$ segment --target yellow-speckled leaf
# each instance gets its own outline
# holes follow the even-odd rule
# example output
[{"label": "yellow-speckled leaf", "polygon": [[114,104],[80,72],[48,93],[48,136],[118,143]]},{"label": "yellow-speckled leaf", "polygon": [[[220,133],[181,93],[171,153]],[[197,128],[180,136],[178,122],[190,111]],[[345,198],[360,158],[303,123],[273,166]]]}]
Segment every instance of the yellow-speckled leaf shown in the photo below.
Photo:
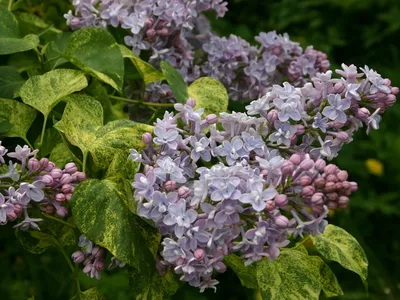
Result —
[{"label": "yellow-speckled leaf", "polygon": [[6,9],[0,7],[0,55],[2,55],[20,52],[26,51],[35,48],[39,45],[39,39],[36,35],[30,34],[20,39],[18,23],[14,15]]},{"label": "yellow-speckled leaf", "polygon": [[15,100],[7,99],[0,99],[0,121],[6,121],[13,126],[6,132],[1,133],[3,136],[12,137],[19,137],[26,140],[26,134],[33,122],[36,116],[37,112],[32,108],[22,103]]},{"label": "yellow-speckled leaf", "polygon": [[56,166],[57,167],[62,169],[67,163],[75,161],[74,160],[74,158],[70,151],[70,150],[66,144],[67,143],[61,142],[57,144],[56,144],[52,150],[49,158]]},{"label": "yellow-speckled leaf", "polygon": [[167,299],[175,293],[179,287],[179,282],[174,276],[172,271],[167,272],[164,276],[160,275],[158,272],[154,272],[151,277],[144,276],[138,272],[133,268],[129,268],[129,280],[132,293],[132,298],[138,300],[162,300]]},{"label": "yellow-speckled leaf", "polygon": [[81,295],[77,295],[71,300],[103,300],[107,299],[100,293],[96,287],[94,287],[90,289],[83,292],[79,292],[80,294]]},{"label": "yellow-speckled leaf", "polygon": [[150,83],[160,81],[165,79],[164,74],[159,71],[153,67],[153,66],[146,62],[140,59],[140,57],[135,53],[133,51],[122,45],[119,45],[123,57],[125,58],[129,58],[132,62],[142,77],[145,84],[146,85]]},{"label": "yellow-speckled leaf", "polygon": [[24,103],[25,103],[39,110],[44,116],[48,116],[50,112],[61,99],[68,95],[81,90],[88,85],[85,75],[80,70],[64,69],[57,69],[41,75],[31,77],[20,89],[20,95]]},{"label": "yellow-speckled leaf", "polygon": [[[109,180],[102,180],[92,179],[81,183],[77,187],[74,192],[70,203],[76,224],[80,231],[97,244],[107,249],[116,257],[134,267],[145,276],[149,276],[155,271],[155,255],[160,241],[160,237],[156,230],[148,225],[136,215],[129,211],[125,203],[125,195],[119,188],[117,184]],[[126,199],[130,202],[134,199]]]},{"label": "yellow-speckled leaf", "polygon": [[319,265],[319,271],[321,287],[326,297],[335,297],[343,295],[343,292],[338,282],[336,277],[332,271],[329,267],[320,257],[316,256],[310,256],[309,259],[313,261],[317,265]]},{"label": "yellow-speckled leaf", "polygon": [[186,103],[189,97],[188,89],[186,84],[182,76],[170,63],[166,61],[161,61],[160,66],[167,81],[178,103]]},{"label": "yellow-speckled leaf", "polygon": [[204,108],[205,112],[205,115],[210,114],[214,114],[218,115],[222,112],[226,112],[228,108],[228,104],[229,100],[227,92],[224,86],[218,81],[212,78],[208,77],[202,77],[193,82],[189,87],[189,96],[196,100],[196,109],[200,108]]},{"label": "yellow-speckled leaf", "polygon": [[325,258],[339,263],[345,268],[358,274],[365,284],[368,274],[368,261],[365,253],[355,238],[343,229],[333,225],[328,225],[325,229],[323,234],[312,237],[316,250]]},{"label": "yellow-speckled leaf", "polygon": [[280,256],[274,262],[269,262],[268,259],[264,259],[257,263],[257,279],[263,300],[283,300],[294,299],[292,300],[305,299],[310,300],[315,299],[319,299],[319,295],[322,287],[320,280],[319,269],[320,265],[306,254],[296,250],[282,251]]},{"label": "yellow-speckled leaf", "polygon": [[93,145],[96,138],[95,132],[103,126],[103,110],[101,104],[92,97],[84,95],[71,95],[65,98],[67,102],[62,118],[59,122],[55,124],[56,129],[63,133],[70,143],[80,148],[83,153],[88,153]]},{"label": "yellow-speckled leaf", "polygon": [[108,84],[118,91],[122,92],[123,79],[124,73],[124,64],[122,55],[119,46],[115,41],[114,37],[105,29],[91,27],[87,27],[74,32],[70,37],[68,46],[63,56],[78,67],[89,74]]},{"label": "yellow-speckled leaf", "polygon": [[243,286],[253,289],[258,289],[257,277],[256,272],[256,267],[253,265],[246,266],[244,265],[245,259],[241,258],[234,254],[231,254],[225,257],[224,258],[224,262],[227,266],[233,270],[240,280]]},{"label": "yellow-speckled leaf", "polygon": [[153,126],[135,122],[128,120],[116,120],[108,123],[96,132],[96,139],[90,149],[94,161],[97,166],[101,168],[108,167],[114,157],[115,151],[117,149],[125,150],[126,158],[129,154],[129,149],[133,148],[140,152],[145,147],[141,139],[144,132],[153,132]]}]

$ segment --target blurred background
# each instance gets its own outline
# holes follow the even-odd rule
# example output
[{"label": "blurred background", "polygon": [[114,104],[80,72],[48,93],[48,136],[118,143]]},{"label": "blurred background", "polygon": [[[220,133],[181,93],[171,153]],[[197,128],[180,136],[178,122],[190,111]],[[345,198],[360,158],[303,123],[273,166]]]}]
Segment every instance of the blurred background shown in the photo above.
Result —
[{"label": "blurred background", "polygon": [[[210,15],[214,30],[222,35],[236,34],[252,43],[259,32],[274,30],[280,33],[287,32],[293,40],[299,42],[303,47],[310,45],[328,54],[332,69],[338,68],[341,63],[368,66],[376,70],[385,78],[390,78],[394,86],[400,86],[400,0],[267,0],[263,1],[229,0],[229,11],[223,19],[216,20]],[[365,250],[369,260],[369,299],[400,299],[400,103],[386,111],[379,131],[373,131],[368,137],[362,129],[351,144],[345,146],[335,161],[341,169],[348,169],[351,180],[358,182],[359,191],[352,196],[349,208],[342,212],[337,212],[331,217],[330,222],[342,227],[357,238]],[[68,299],[71,295],[71,274],[61,254],[52,251],[39,255],[33,255],[25,252],[16,240],[11,225],[0,229],[0,299],[26,299],[35,294],[35,299]],[[241,287],[240,283],[234,274],[223,274],[218,278],[222,283],[216,293],[208,292],[200,295],[196,289],[181,289],[173,299],[192,299],[196,300],[215,299],[255,299],[254,293]],[[102,281],[98,282],[82,275],[82,289],[96,286],[111,299],[129,299],[129,289],[126,271],[105,272]],[[62,15],[70,8],[67,0],[20,0],[20,8],[40,16],[59,27],[66,27]],[[360,278],[332,263],[332,267],[345,293],[340,299],[367,299],[366,294]]]}]

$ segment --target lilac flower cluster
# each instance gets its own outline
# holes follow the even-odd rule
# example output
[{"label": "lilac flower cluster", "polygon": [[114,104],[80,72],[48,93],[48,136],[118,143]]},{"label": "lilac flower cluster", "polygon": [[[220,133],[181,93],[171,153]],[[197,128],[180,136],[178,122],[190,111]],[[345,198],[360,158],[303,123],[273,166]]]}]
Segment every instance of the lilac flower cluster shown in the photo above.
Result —
[{"label": "lilac flower cluster", "polygon": [[54,163],[45,158],[38,160],[33,156],[37,154],[38,150],[33,151],[26,145],[22,147],[18,145],[15,149],[15,152],[10,152],[2,145],[0,140],[0,166],[5,167],[5,156],[15,159],[21,163],[13,163],[11,158],[8,163],[8,171],[0,175],[0,186],[3,191],[0,195],[0,224],[3,225],[10,221],[16,221],[23,215],[24,219],[13,227],[23,230],[27,230],[30,228],[41,230],[36,222],[43,221],[41,218],[33,218],[29,217],[28,210],[33,207],[38,207],[48,214],[52,214],[56,213],[59,217],[64,218],[68,216],[68,210],[67,205],[77,184],[86,179],[86,175],[78,170],[74,163],[69,163],[62,169],[56,168]]},{"label": "lilac flower cluster", "polygon": [[[219,80],[224,83],[232,100],[251,100],[259,97],[269,91],[273,84],[281,84],[284,77],[297,86],[301,86],[318,72],[326,72],[330,66],[326,54],[315,50],[310,46],[304,52],[298,43],[292,42],[287,34],[279,35],[274,31],[266,33],[262,32],[255,39],[262,46],[254,47],[239,37],[232,35],[228,38],[219,37],[212,33],[209,22],[201,13],[212,10],[216,12],[218,17],[222,17],[227,10],[227,2],[220,0],[149,0],[143,1],[103,0],[73,0],[75,10],[74,14],[70,11],[65,16],[68,25],[74,30],[84,27],[91,26],[107,28],[107,26],[120,27],[129,30],[129,34],[125,38],[125,43],[138,54],[142,51],[149,51],[149,62],[157,68],[162,60],[168,61],[181,73],[188,84],[202,76],[209,76]],[[145,100],[155,102],[164,102],[173,101],[172,93],[168,85],[158,82],[147,85],[146,89]]]},{"label": "lilac flower cluster", "polygon": [[204,109],[194,109],[196,101],[190,98],[185,105],[175,104],[177,114],[166,112],[163,119],[157,119],[153,135],[146,132],[141,139],[147,146],[141,154],[132,148],[130,158],[143,164],[142,172],[136,174],[133,184],[138,215],[153,221],[165,237],[162,243],[162,266],[172,266],[181,279],[201,289],[214,288],[218,282],[211,276],[216,272],[223,272],[227,269],[223,262],[224,256],[236,252],[246,259],[246,266],[265,257],[273,261],[279,256],[281,248],[286,246],[294,239],[305,234],[315,235],[322,233],[327,224],[328,209],[342,209],[347,206],[351,193],[357,190],[357,184],[348,180],[348,174],[334,165],[325,162],[336,156],[343,144],[351,141],[353,132],[365,124],[368,130],[378,128],[381,113],[395,102],[399,89],[391,86],[390,82],[366,66],[359,74],[356,67],[343,65],[343,70],[336,71],[343,78],[331,79],[332,72],[319,73],[301,88],[297,88],[286,82],[282,86],[274,85],[271,91],[246,107],[247,113],[221,113],[219,118],[213,114],[202,117]]}]

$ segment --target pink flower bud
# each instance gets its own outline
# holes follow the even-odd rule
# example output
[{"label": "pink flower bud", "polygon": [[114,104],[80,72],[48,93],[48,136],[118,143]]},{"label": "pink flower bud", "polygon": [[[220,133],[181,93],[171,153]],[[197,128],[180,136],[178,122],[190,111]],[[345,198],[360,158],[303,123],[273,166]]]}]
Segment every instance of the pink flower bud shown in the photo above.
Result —
[{"label": "pink flower bud", "polygon": [[166,191],[170,192],[175,190],[176,189],[176,185],[175,181],[172,181],[170,180],[166,182],[164,186],[166,190]]},{"label": "pink flower bud", "polygon": [[11,221],[12,222],[16,220],[18,218],[16,214],[14,213],[16,212],[12,212],[8,214],[6,214],[7,221]]},{"label": "pink flower bud", "polygon": [[62,193],[67,194],[71,192],[71,190],[72,186],[70,184],[66,184],[62,186],[61,191]]},{"label": "pink flower bud", "polygon": [[28,167],[30,171],[34,172],[38,170],[39,170],[40,166],[40,165],[39,161],[35,158],[30,158],[28,162]]},{"label": "pink flower bud", "polygon": [[70,202],[72,195],[72,193],[67,193],[69,194],[65,194],[65,200],[68,202]]},{"label": "pink flower bud", "polygon": [[326,196],[328,199],[328,200],[333,201],[337,200],[339,197],[337,193],[333,192],[331,193],[327,193]]},{"label": "pink flower bud", "polygon": [[274,109],[270,111],[269,111],[267,115],[267,119],[270,124],[274,124],[275,121],[278,120],[278,111]]},{"label": "pink flower bud", "polygon": [[316,194],[312,195],[311,200],[312,205],[323,205],[323,196],[325,196],[321,193],[314,193]]},{"label": "pink flower bud", "polygon": [[370,111],[366,108],[363,107],[359,109],[358,110],[356,115],[359,119],[364,120],[368,119],[368,118],[370,115]]},{"label": "pink flower bud", "polygon": [[206,119],[207,123],[211,125],[217,123],[218,119],[218,116],[215,114],[210,114],[206,116]]},{"label": "pink flower bud", "polygon": [[327,176],[326,179],[327,182],[334,182],[334,183],[338,182],[338,179],[335,175],[331,174]]},{"label": "pink flower bud", "polygon": [[350,182],[351,190],[353,192],[357,191],[358,190],[358,186],[356,182]]},{"label": "pink flower bud", "polygon": [[83,262],[84,261],[86,257],[84,253],[80,251],[75,251],[77,252],[74,252],[71,256],[73,260],[73,261],[75,264],[79,264]]},{"label": "pink flower bud", "polygon": [[55,179],[61,178],[63,174],[63,171],[60,169],[56,168],[54,169],[50,172],[50,175]]},{"label": "pink flower bud", "polygon": [[400,91],[398,87],[393,87],[391,88],[391,92],[393,95],[397,95],[399,92]]},{"label": "pink flower bud", "polygon": [[299,180],[300,185],[302,186],[306,186],[311,184],[311,178],[308,176],[302,176]]},{"label": "pink flower bud", "polygon": [[268,175],[268,169],[263,169],[261,172],[261,173],[265,179]]},{"label": "pink flower bud", "polygon": [[342,93],[344,91],[345,87],[345,86],[343,82],[338,82],[334,85],[334,89],[336,93]]},{"label": "pink flower bud", "polygon": [[152,28],[151,28],[147,30],[146,33],[146,38],[151,39],[155,37],[156,33],[156,31]]},{"label": "pink flower bud", "polygon": [[315,188],[312,186],[305,186],[302,190],[301,195],[305,197],[312,197],[315,192]]},{"label": "pink flower bud", "polygon": [[78,181],[82,182],[83,181],[87,179],[85,178],[87,178],[85,173],[81,172],[77,171],[79,172],[74,173],[74,174]]},{"label": "pink flower bud", "polygon": [[165,27],[160,30],[157,30],[157,34],[159,34],[161,36],[165,37],[169,35],[169,33],[168,28]]},{"label": "pink flower bud", "polygon": [[281,207],[279,208],[285,207],[288,203],[288,199],[287,195],[283,194],[280,194],[276,195],[274,199],[275,201],[276,206]]},{"label": "pink flower bud", "polygon": [[45,214],[46,213],[50,215],[53,215],[55,211],[55,210],[54,206],[50,205],[48,205],[44,207]]},{"label": "pink flower bud", "polygon": [[325,167],[326,167],[326,162],[322,159],[317,159],[314,165],[314,166],[319,172],[323,172]]},{"label": "pink flower bud", "polygon": [[347,132],[343,131],[341,131],[337,133],[336,138],[340,141],[346,143],[350,142],[350,137]]},{"label": "pink flower bud", "polygon": [[61,203],[61,202],[65,201],[65,195],[62,193],[58,193],[57,195],[56,193],[55,199],[56,201]]},{"label": "pink flower bud", "polygon": [[76,172],[77,172],[78,169],[75,163],[71,162],[72,163],[67,163],[64,168],[64,171],[67,173],[71,175]]},{"label": "pink flower bud", "polygon": [[278,228],[284,229],[288,227],[289,223],[289,222],[288,218],[282,215],[279,216],[275,218],[275,223]]},{"label": "pink flower bud", "polygon": [[217,272],[222,273],[224,273],[227,269],[226,265],[222,262],[216,262],[214,266],[214,268]]},{"label": "pink flower bud", "polygon": [[187,105],[193,108],[196,106],[196,100],[192,98],[189,98],[186,102]]},{"label": "pink flower bud", "polygon": [[56,167],[54,163],[53,162],[49,162],[45,169],[43,169],[47,172],[50,172]]},{"label": "pink flower bud", "polygon": [[316,186],[318,188],[324,188],[326,183],[325,179],[321,176],[320,176],[316,178],[313,183],[315,187]]},{"label": "pink flower bud", "polygon": [[95,268],[97,268],[95,269],[99,271],[104,269],[105,265],[105,264],[103,260],[97,260],[94,265]]},{"label": "pink flower bud", "polygon": [[71,175],[67,173],[66,173],[62,175],[60,179],[60,184],[62,185],[71,183],[72,179]]},{"label": "pink flower bud", "polygon": [[347,189],[346,190],[351,188],[351,186],[349,182],[347,181],[343,181],[345,182],[342,182],[343,189]]},{"label": "pink flower bud", "polygon": [[388,88],[391,84],[391,80],[387,78],[386,77],[383,81],[384,85],[388,86]]},{"label": "pink flower bud", "polygon": [[292,174],[294,170],[294,166],[292,162],[288,160],[285,160],[282,165],[281,167],[282,173],[283,175],[288,176]]},{"label": "pink flower bud", "polygon": [[142,142],[145,144],[150,145],[152,143],[153,139],[151,133],[146,132],[146,134],[145,132],[142,136]]},{"label": "pink flower bud", "polygon": [[43,178],[42,176],[40,180],[46,184],[47,185],[51,185],[55,182],[54,181],[53,177],[48,174],[44,175]]},{"label": "pink flower bud", "polygon": [[91,253],[95,258],[99,258],[103,257],[104,253],[105,253],[104,248],[102,248],[98,246],[97,246],[93,248]]},{"label": "pink flower bud", "polygon": [[205,251],[201,248],[197,248],[194,252],[194,256],[198,261],[199,259],[199,261],[203,259],[205,255]]},{"label": "pink flower bud", "polygon": [[306,159],[302,161],[299,166],[303,171],[307,171],[314,167],[314,161],[311,159]]},{"label": "pink flower bud", "polygon": [[56,211],[57,215],[62,218],[64,218],[68,216],[68,209],[66,207],[63,206],[59,207]]},{"label": "pink flower bud", "polygon": [[328,193],[336,191],[335,183],[333,182],[327,182],[324,188],[324,192],[327,192]]},{"label": "pink flower bud", "polygon": [[275,208],[275,202],[271,200],[267,200],[266,203],[266,210],[270,212],[274,210]]},{"label": "pink flower bud", "polygon": [[338,172],[336,176],[337,176],[338,179],[342,182],[347,180],[348,178],[348,172],[343,170],[342,170]]},{"label": "pink flower bud", "polygon": [[340,192],[343,188],[343,184],[341,182],[337,182],[335,185],[336,190]]},{"label": "pink flower bud", "polygon": [[299,165],[301,162],[301,157],[300,155],[296,153],[297,154],[293,154],[289,159],[294,165]]},{"label": "pink flower bud", "polygon": [[338,208],[346,208],[349,202],[349,198],[345,196],[340,196],[339,199],[338,204]]},{"label": "pink flower bud", "polygon": [[332,209],[336,209],[338,207],[337,202],[333,201],[329,201],[328,204],[328,208],[334,210]]},{"label": "pink flower bud", "polygon": [[191,193],[191,191],[188,187],[184,186],[182,186],[178,189],[178,193],[179,197],[184,198],[185,198],[185,199],[189,197]]},{"label": "pink flower bud", "polygon": [[13,205],[14,207],[14,212],[19,218],[22,215],[23,209],[21,205],[19,204],[15,204]]},{"label": "pink flower bud", "polygon": [[83,273],[86,274],[87,274],[91,273],[93,266],[92,264],[87,264],[83,269]]},{"label": "pink flower bud", "polygon": [[327,165],[324,169],[324,171],[327,175],[332,174],[336,174],[338,172],[338,168],[337,166],[333,164],[331,164]]},{"label": "pink flower bud", "polygon": [[303,125],[299,124],[295,126],[297,130],[296,133],[296,135],[301,135],[305,133],[305,127]]},{"label": "pink flower bud", "polygon": [[40,166],[41,171],[42,170],[46,169],[47,165],[48,167],[49,161],[47,158],[42,158],[42,160],[41,158],[39,162]]},{"label": "pink flower bud", "polygon": [[385,104],[388,106],[392,106],[395,102],[396,104],[396,96],[392,94],[388,94],[390,95],[387,95],[385,102]]}]

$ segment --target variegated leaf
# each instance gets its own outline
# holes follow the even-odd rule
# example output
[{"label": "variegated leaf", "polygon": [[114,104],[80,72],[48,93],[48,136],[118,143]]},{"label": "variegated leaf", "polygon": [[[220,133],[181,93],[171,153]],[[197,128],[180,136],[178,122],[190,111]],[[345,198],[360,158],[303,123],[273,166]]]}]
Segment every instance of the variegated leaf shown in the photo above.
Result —
[{"label": "variegated leaf", "polygon": [[258,289],[258,287],[256,269],[255,265],[251,265],[247,266],[244,265],[245,261],[246,260],[234,254],[231,254],[225,257],[224,258],[224,262],[227,266],[233,270],[240,280],[243,286],[248,287],[246,288]]}]

